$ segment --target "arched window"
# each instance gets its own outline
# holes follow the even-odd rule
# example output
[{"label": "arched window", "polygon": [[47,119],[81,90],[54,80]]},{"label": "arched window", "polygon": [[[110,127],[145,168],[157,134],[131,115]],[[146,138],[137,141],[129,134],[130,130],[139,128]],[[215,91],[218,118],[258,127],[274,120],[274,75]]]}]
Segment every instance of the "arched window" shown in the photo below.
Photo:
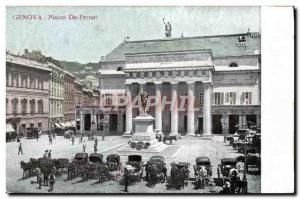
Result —
[{"label": "arched window", "polygon": [[21,100],[22,114],[26,114],[27,112],[27,99],[23,98],[25,99]]},{"label": "arched window", "polygon": [[230,67],[238,67],[238,64],[235,62],[231,62],[229,66]]},{"label": "arched window", "polygon": [[43,113],[43,100],[42,99],[38,101],[38,113]]},{"label": "arched window", "polygon": [[17,114],[18,110],[18,99],[16,98],[15,97],[12,101],[12,105],[13,109],[12,110],[13,114]]},{"label": "arched window", "polygon": [[30,101],[30,113],[33,114],[35,113],[35,101],[36,100],[32,99]]}]

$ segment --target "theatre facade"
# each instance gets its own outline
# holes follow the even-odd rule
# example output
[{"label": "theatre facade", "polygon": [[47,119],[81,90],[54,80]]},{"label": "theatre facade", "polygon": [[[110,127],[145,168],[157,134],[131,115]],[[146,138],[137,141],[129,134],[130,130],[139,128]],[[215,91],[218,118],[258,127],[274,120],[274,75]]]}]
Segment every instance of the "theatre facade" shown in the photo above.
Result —
[{"label": "theatre facade", "polygon": [[[252,126],[259,128],[261,124],[260,95],[261,74],[260,33],[256,32],[248,32],[240,34],[194,37],[169,38],[154,40],[132,41],[124,41],[106,56],[100,63],[101,69],[98,74],[99,80],[100,104],[93,107],[77,107],[76,116],[81,122],[80,132],[92,131],[101,132],[108,134],[127,135],[134,133],[134,118],[139,114],[140,106],[139,92],[143,89],[148,93],[147,112],[155,118],[154,128],[166,134],[175,134],[185,136],[193,136],[199,134],[206,136],[228,134],[234,133],[237,127],[246,128]],[[84,125],[93,126],[93,128],[85,128]]]}]

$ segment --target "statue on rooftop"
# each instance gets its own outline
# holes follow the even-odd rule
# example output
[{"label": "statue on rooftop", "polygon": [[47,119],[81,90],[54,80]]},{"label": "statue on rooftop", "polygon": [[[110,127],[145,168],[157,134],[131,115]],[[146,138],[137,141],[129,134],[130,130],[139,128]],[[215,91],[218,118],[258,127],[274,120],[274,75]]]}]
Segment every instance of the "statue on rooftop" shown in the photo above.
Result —
[{"label": "statue on rooftop", "polygon": [[163,17],[163,22],[165,26],[165,36],[167,37],[171,37],[172,26],[171,25],[169,21],[166,23],[164,18]]}]

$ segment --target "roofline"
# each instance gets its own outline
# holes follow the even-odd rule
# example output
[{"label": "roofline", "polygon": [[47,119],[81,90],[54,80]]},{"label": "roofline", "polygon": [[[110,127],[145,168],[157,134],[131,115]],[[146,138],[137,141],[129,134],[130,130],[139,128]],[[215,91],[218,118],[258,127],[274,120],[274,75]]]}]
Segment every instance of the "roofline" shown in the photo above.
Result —
[{"label": "roofline", "polygon": [[202,36],[186,37],[169,38],[159,39],[143,40],[127,41],[122,43],[136,43],[149,42],[160,41],[164,41],[181,40],[192,39],[203,38],[220,37],[224,37],[241,36],[245,36],[249,34],[250,33],[256,33],[254,32],[248,32],[244,33],[239,33],[231,34],[215,35],[208,35]]},{"label": "roofline", "polygon": [[52,70],[48,68],[44,67],[46,68],[42,68],[45,66],[36,66],[28,64],[24,64],[18,63],[12,61],[6,60],[6,62],[16,65],[23,67],[27,67],[37,70],[49,71],[47,72],[51,73],[52,71]]},{"label": "roofline", "polygon": [[193,53],[200,52],[206,52],[211,54],[212,56],[213,54],[213,53],[211,49],[201,49],[197,50],[197,49],[195,50],[189,50],[177,51],[179,50],[175,51],[171,51],[155,52],[149,52],[133,53],[126,53],[123,55],[130,57],[128,56],[143,55],[159,54],[161,55],[168,54],[176,53],[185,54],[191,52],[195,52]]}]

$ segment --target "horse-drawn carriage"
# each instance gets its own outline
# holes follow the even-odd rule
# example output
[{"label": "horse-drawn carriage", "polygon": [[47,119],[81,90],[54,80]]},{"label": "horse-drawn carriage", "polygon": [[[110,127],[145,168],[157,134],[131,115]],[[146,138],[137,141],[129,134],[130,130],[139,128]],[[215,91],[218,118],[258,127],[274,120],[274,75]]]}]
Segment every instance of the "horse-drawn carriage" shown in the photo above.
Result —
[{"label": "horse-drawn carriage", "polygon": [[66,139],[70,139],[71,137],[75,135],[75,131],[71,130],[65,130],[64,134],[64,138]]},{"label": "horse-drawn carriage", "polygon": [[167,181],[167,171],[166,164],[164,161],[164,157],[162,156],[152,156],[148,162],[147,163],[145,169],[146,173],[146,177],[150,184],[151,185],[153,185],[159,182],[163,183],[166,179]]},{"label": "horse-drawn carriage", "polygon": [[142,156],[138,155],[129,155],[128,158],[128,160],[123,168],[127,170],[129,179],[131,181],[141,181],[141,180],[143,176],[143,167]]},{"label": "horse-drawn carriage", "polygon": [[246,154],[246,159],[244,155],[239,156],[238,155],[237,160],[244,163],[245,165],[246,163],[246,172],[249,172],[249,167],[251,167],[257,169],[257,172],[260,173],[261,167],[261,158],[259,154],[257,153],[255,154],[250,153]]},{"label": "horse-drawn carriage", "polygon": [[31,128],[27,128],[26,131],[26,138],[29,139],[34,139],[38,137],[39,136],[38,129],[39,128],[35,128],[29,127]]},{"label": "horse-drawn carriage", "polygon": [[169,145],[170,143],[171,145],[173,140],[177,141],[178,139],[177,140],[177,135],[164,135],[163,138],[163,142],[166,144],[167,139],[169,141]]},{"label": "horse-drawn carriage", "polygon": [[168,184],[168,189],[179,189],[183,188],[188,185],[189,177],[189,169],[190,163],[186,162],[173,162],[172,161],[171,166],[170,176]]},{"label": "horse-drawn carriage", "polygon": [[223,177],[224,178],[229,178],[230,172],[234,171],[232,170],[237,170],[237,159],[235,158],[224,158],[222,159],[221,160],[221,164],[219,169],[218,167],[218,176],[219,178],[221,173]]},{"label": "horse-drawn carriage", "polygon": [[222,179],[222,183],[223,185],[227,182],[229,182],[230,186],[231,187],[229,187],[232,193],[238,193],[243,192],[241,193],[246,193],[247,187],[246,189],[247,183],[247,182],[241,179],[239,175],[239,172],[237,168],[237,161],[240,159],[238,158],[225,158],[221,159],[221,164],[219,169],[218,167],[218,174],[220,169],[223,177]]},{"label": "horse-drawn carriage", "polygon": [[79,176],[80,175],[83,180],[87,180],[88,178],[88,153],[76,153],[73,159],[68,166],[68,179],[72,179]]},{"label": "horse-drawn carriage", "polygon": [[118,154],[111,154],[107,156],[106,161],[107,161],[106,163],[108,167],[109,171],[119,171],[121,170],[121,166],[120,157]]},{"label": "horse-drawn carriage", "polygon": [[196,165],[194,165],[195,183],[195,189],[202,188],[207,185],[211,183],[212,169],[211,163],[209,158],[207,157],[197,157],[196,160]]},{"label": "horse-drawn carriage", "polygon": [[100,165],[104,164],[103,161],[103,155],[99,153],[93,153],[89,155],[88,173],[88,175],[89,179],[93,179],[97,178],[97,177],[102,174],[100,174]]}]

